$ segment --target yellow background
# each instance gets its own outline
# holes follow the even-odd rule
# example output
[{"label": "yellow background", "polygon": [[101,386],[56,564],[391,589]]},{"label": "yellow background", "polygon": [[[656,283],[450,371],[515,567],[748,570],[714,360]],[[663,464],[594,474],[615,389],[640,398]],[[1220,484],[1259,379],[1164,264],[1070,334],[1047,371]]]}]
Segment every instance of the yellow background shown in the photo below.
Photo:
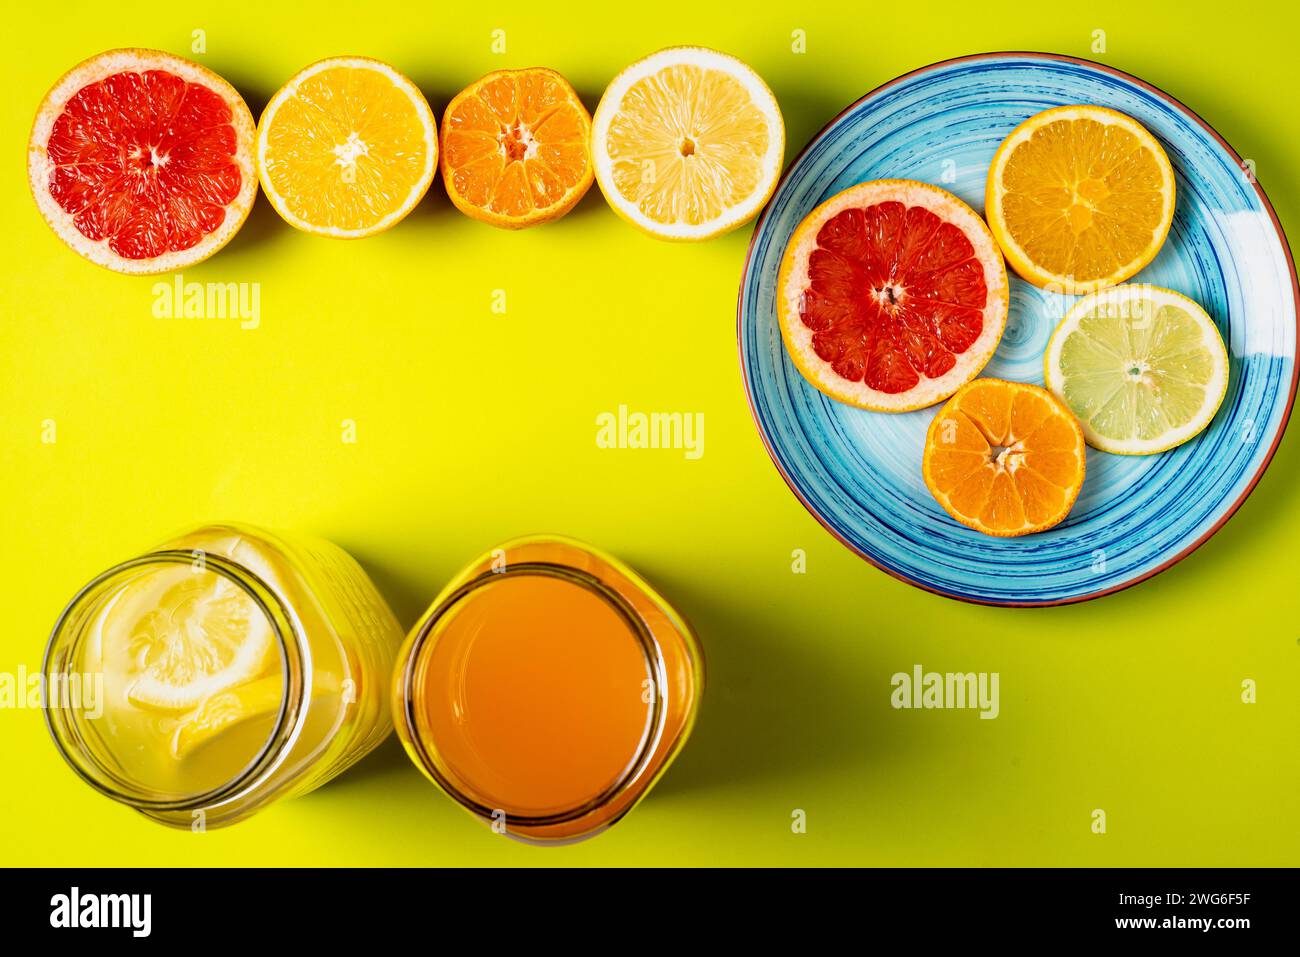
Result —
[{"label": "yellow background", "polygon": [[[608,548],[648,576],[696,623],[708,653],[711,683],[695,738],[649,800],[612,831],[580,846],[539,850],[493,836],[422,779],[393,741],[326,788],[225,831],[174,834],[91,792],[60,761],[35,710],[0,710],[0,863],[70,865],[335,864],[989,864],[1300,864],[1297,534],[1300,530],[1300,438],[1293,433],[1239,516],[1189,560],[1136,589],[1077,607],[1019,611],[972,607],[925,594],[870,568],[827,535],[790,494],[762,449],[743,394],[736,355],[735,297],[749,229],[703,245],[660,244],[615,218],[596,189],[557,225],[513,235],[464,219],[437,186],[410,219],[381,237],[348,244],[296,234],[260,199],[240,236],[186,279],[262,284],[262,326],[152,317],[151,278],[122,278],[79,260],[43,225],[25,186],[25,148],[32,115],[46,89],[70,66],[106,48],[141,45],[189,55],[193,29],[206,30],[204,63],[231,80],[258,114],[274,89],[300,67],[326,55],[358,52],[390,61],[420,83],[438,115],[455,91],[492,68],[548,65],[566,73],[593,109],[605,83],[625,64],[662,46],[692,42],[736,53],[768,79],[785,111],[790,156],[847,103],[895,75],[945,57],[997,49],[1038,49],[1092,57],[1142,76],[1192,106],[1250,159],[1292,235],[1300,235],[1293,15],[1276,5],[939,3],[742,5],[693,2],[589,6],[510,3],[31,3],[10,8],[4,32],[0,208],[5,229],[0,329],[1,672],[36,668],[49,627],[72,592],[98,571],[202,520],[230,518],[330,537],[362,561],[407,626],[465,561],[504,538],[539,531],[563,532]],[[932,671],[999,671],[1002,715],[890,709],[890,676],[920,663]],[[705,456],[597,448],[595,416],[618,408],[705,413]],[[1258,682],[1258,704],[1239,700],[1245,678]],[[357,444],[341,442],[341,420],[356,420]],[[791,833],[793,809],[807,811],[807,834]],[[1107,811],[1108,833],[1091,833],[1094,808]],[[792,550],[806,550],[807,574],[791,573]],[[507,314],[491,313],[494,289],[506,290]],[[1093,31],[1106,30],[1107,53],[1092,55]],[[793,30],[806,30],[807,53],[791,52]],[[57,442],[41,443],[43,420],[56,420]],[[507,53],[490,52],[496,28],[506,30]]]}]

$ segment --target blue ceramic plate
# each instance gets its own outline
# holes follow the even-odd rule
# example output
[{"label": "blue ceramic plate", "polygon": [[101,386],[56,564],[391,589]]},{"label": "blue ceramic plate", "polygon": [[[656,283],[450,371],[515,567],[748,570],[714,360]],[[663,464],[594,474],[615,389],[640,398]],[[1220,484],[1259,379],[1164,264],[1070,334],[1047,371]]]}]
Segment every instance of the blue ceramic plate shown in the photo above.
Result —
[{"label": "blue ceramic plate", "polygon": [[[738,307],[741,363],[753,414],[770,455],[795,494],[830,532],[872,564],[918,587],[962,600],[1001,605],[1045,605],[1085,600],[1127,587],[1166,569],[1208,539],[1244,501],[1270,461],[1283,432],[1296,391],[1297,284],[1293,260],[1272,207],[1235,152],[1204,121],[1174,99],[1130,75],[1087,61],[1047,54],[1003,53],[948,60],[900,77],[865,96],[828,125],[790,166],[756,228],[744,270]],[[1210,428],[1189,443],[1159,456],[1123,457],[1089,450],[1084,488],[1068,520],[1050,531],[1011,540],[986,537],[952,521],[930,495],[920,474],[924,433],[937,408],[895,415],[858,410],[830,399],[805,382],[786,354],[774,310],[776,277],[785,245],[801,219],[821,202],[851,185],[879,178],[911,178],[942,186],[982,211],[987,168],[1000,141],[1027,117],[1049,107],[1080,103],[1104,105],[1134,116],[1162,141],[1177,176],[1177,210],[1168,240],[1155,260],[1134,279],[1172,288],[1202,304],[1219,326],[1232,359],[1227,397]],[[1042,385],[1042,358],[1050,333],[1073,300],[1039,290],[1012,275],[1010,312],[1004,338],[983,374]]]}]

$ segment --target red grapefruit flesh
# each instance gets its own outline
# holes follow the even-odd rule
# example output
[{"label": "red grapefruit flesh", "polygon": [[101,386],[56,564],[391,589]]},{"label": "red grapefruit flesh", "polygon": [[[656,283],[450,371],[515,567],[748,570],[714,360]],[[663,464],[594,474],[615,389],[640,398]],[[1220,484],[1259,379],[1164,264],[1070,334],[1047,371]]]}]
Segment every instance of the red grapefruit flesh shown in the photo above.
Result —
[{"label": "red grapefruit flesh", "polygon": [[819,206],[797,227],[785,251],[778,280],[777,307],[783,338],[794,364],[811,384],[834,399],[865,409],[898,412],[922,408],[946,399],[978,374],[995,351],[1005,326],[1009,299],[1005,264],[987,226],[972,209],[952,194],[931,185],[907,180],[878,180],[849,188]]},{"label": "red grapefruit flesh", "polygon": [[29,185],[45,219],[64,242],[90,261],[122,273],[157,273],[179,269],[204,259],[229,241],[245,221],[257,191],[253,118],[241,97],[227,82],[205,67],[164,52],[145,50],[113,50],[87,60],[65,75],[42,100],[28,146]]}]

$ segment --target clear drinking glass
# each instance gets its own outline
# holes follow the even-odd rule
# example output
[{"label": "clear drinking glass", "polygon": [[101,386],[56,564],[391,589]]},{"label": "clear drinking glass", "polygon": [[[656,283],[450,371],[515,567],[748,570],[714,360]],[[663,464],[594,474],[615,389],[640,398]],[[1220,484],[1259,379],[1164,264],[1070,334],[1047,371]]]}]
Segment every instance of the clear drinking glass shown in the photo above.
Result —
[{"label": "clear drinking glass", "polygon": [[72,599],[53,629],[43,662],[47,724],[58,749],[75,771],[96,790],[168,825],[196,829],[230,825],[279,798],[302,794],[334,777],[378,745],[392,729],[387,690],[402,629],[366,574],[348,554],[329,542],[234,523],[199,527],[101,573]]},{"label": "clear drinking glass", "polygon": [[459,804],[501,833],[538,844],[586,839],[615,823],[643,798],[683,746],[695,721],[704,684],[704,662],[698,639],[679,613],[639,575],[610,555],[567,538],[532,537],[511,541],[480,556],[448,585],[409,634],[399,654],[393,685],[393,711],[399,736],[415,764]]}]

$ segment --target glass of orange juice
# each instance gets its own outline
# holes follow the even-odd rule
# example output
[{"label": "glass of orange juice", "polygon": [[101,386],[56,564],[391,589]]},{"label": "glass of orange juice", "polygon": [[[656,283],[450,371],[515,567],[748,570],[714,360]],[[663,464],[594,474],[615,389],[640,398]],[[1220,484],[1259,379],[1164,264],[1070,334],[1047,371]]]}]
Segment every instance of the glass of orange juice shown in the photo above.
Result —
[{"label": "glass of orange juice", "polygon": [[84,780],[99,791],[165,824],[198,830],[232,824],[280,797],[302,794],[338,774],[381,742],[392,729],[387,687],[403,630],[363,570],[343,550],[325,541],[230,523],[196,528],[99,575],[73,598],[54,627],[43,663],[47,723],[60,753]]},{"label": "glass of orange juice", "polygon": [[699,641],[681,616],[636,573],[613,557],[575,541],[554,536],[513,540],[479,557],[448,585],[409,634],[399,654],[393,685],[393,712],[398,734],[416,765],[458,803],[499,832],[533,843],[569,842],[593,836],[629,812],[671,763],[691,732],[703,690],[704,666]]}]

